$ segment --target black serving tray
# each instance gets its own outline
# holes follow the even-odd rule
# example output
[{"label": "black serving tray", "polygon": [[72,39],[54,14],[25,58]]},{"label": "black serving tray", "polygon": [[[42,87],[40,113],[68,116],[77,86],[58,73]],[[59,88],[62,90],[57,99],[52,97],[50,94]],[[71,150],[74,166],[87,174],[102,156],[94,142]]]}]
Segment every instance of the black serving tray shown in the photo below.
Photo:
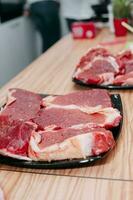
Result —
[{"label": "black serving tray", "polygon": [[[108,155],[111,150],[108,151],[97,156],[90,156],[85,159],[82,158],[80,159],[65,160],[59,161],[46,162],[42,161],[31,161],[21,160],[4,156],[0,156],[0,163],[9,165],[19,167],[27,168],[42,169],[57,169],[72,168],[83,167],[95,164],[95,162],[102,159]],[[117,108],[120,112],[123,117],[123,115],[122,102],[119,94],[111,94],[111,100],[114,108]],[[121,119],[120,125],[112,129],[111,130],[113,134],[115,140],[116,142],[120,134],[123,120]],[[49,96],[45,94],[46,95],[40,95],[43,97]]]},{"label": "black serving tray", "polygon": [[88,87],[92,88],[107,89],[115,90],[119,89],[126,90],[133,89],[133,85],[127,85],[121,86],[117,85],[119,86],[115,85],[97,85],[85,83],[80,80],[79,80],[75,78],[73,78],[72,81],[79,85]]}]

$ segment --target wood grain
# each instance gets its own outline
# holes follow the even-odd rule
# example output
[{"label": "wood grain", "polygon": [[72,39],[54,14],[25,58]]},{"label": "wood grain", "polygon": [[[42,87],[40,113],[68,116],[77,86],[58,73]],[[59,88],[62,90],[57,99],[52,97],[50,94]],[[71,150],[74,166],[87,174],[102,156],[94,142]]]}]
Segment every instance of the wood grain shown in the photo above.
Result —
[{"label": "wood grain", "polygon": [[131,200],[133,196],[133,182],[126,181],[126,182],[122,181],[118,181],[94,179],[76,178],[78,177],[52,176],[48,175],[32,174],[12,172],[0,172],[0,184],[5,194],[5,198],[8,200],[54,200],[64,200],[62,199],[68,200],[72,199],[81,200],[95,200],[99,199],[106,200],[118,199],[125,200]]},{"label": "wood grain", "polygon": [[[126,91],[122,90],[119,91],[110,91],[113,93],[120,93],[122,100],[124,112],[123,128],[122,129],[121,135],[115,147],[108,157],[100,161],[95,165],[90,167],[76,169],[56,170],[40,170],[11,167],[11,166],[0,165],[0,182],[6,193],[7,199],[30,199],[30,194],[35,200],[40,195],[39,199],[44,199],[43,194],[50,199],[55,196],[56,190],[58,199],[64,199],[65,195],[67,199],[81,199],[81,195],[86,199],[86,195],[90,194],[90,199],[108,199],[111,190],[112,199],[130,199],[130,194],[133,199],[132,188],[133,174],[133,150],[132,146],[133,140],[133,108],[132,104],[133,100],[133,93],[130,89]],[[44,54],[36,60],[13,79],[0,89],[0,105],[2,105],[5,101],[8,88],[17,87],[26,89],[40,93],[57,94],[62,94],[78,90],[88,89],[88,88],[77,86],[71,80],[72,75],[76,65],[82,55],[90,48],[98,44],[102,41],[106,41],[109,39],[114,39],[114,36],[110,34],[107,30],[103,30],[97,37],[95,40],[73,40],[69,34],[51,48]],[[113,45],[108,48],[114,53],[124,48],[126,44],[121,44],[117,45]],[[133,39],[132,35],[128,35],[126,39],[129,40]],[[100,178],[109,179],[113,180],[103,180]],[[11,172],[13,171],[20,171],[17,173]],[[21,190],[21,196],[19,197],[19,193]],[[61,177],[65,175],[69,177]],[[122,180],[119,182],[115,181],[117,180]],[[58,184],[60,189],[57,188]],[[2,170],[8,170],[3,172]],[[22,172],[28,172],[26,173],[20,173]],[[53,176],[55,175],[61,175],[59,176]],[[61,192],[63,189],[63,195]],[[118,190],[118,193],[114,192]],[[72,189],[74,186],[75,190]],[[47,175],[51,174],[51,176]],[[123,195],[125,191],[125,195]]]}]

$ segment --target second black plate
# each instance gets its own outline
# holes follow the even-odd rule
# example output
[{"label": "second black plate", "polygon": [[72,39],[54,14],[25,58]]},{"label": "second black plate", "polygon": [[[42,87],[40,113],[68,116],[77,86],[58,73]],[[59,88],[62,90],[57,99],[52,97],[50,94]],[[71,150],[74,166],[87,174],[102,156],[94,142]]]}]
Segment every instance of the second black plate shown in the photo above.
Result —
[{"label": "second black plate", "polygon": [[129,89],[133,89],[133,85],[118,86],[116,85],[94,85],[85,83],[80,80],[79,80],[75,78],[71,79],[74,80],[72,81],[79,85],[84,86],[86,86],[92,88],[107,89],[117,90],[118,89],[126,90]]}]

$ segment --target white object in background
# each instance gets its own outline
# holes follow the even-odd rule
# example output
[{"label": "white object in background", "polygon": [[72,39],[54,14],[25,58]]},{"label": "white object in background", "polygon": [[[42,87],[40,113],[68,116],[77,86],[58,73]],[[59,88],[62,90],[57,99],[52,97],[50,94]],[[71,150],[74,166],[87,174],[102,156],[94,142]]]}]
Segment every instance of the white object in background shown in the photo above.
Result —
[{"label": "white object in background", "polygon": [[108,7],[108,11],[109,21],[109,25],[110,31],[114,33],[114,27],[113,18],[114,20],[113,12],[113,8],[111,4],[109,4]]},{"label": "white object in background", "polygon": [[123,27],[124,27],[129,31],[133,33],[133,27],[131,26],[127,23],[123,21],[122,23],[121,23]]},{"label": "white object in background", "polygon": [[4,195],[2,189],[0,187],[0,200],[4,200]]},{"label": "white object in background", "polygon": [[99,0],[60,0],[61,6],[61,10],[63,17],[70,19],[76,19],[78,20],[87,19],[91,18],[94,14],[94,12],[92,8],[90,7],[93,5],[99,3]]},{"label": "white object in background", "polygon": [[4,23],[0,24],[0,86],[1,86],[11,79],[13,77],[28,65],[38,56],[36,45],[36,32],[32,23],[27,17],[21,17],[14,19]]}]

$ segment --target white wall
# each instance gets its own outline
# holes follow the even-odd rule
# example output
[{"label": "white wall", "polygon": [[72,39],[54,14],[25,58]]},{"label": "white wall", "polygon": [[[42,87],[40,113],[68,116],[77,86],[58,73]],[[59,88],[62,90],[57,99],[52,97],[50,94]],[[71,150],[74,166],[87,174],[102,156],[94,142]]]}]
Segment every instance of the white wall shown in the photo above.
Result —
[{"label": "white wall", "polygon": [[[28,65],[41,54],[42,46],[42,42],[40,34],[36,31],[33,25],[31,20],[27,17],[19,17],[19,18],[11,20],[7,22],[0,24],[0,87],[8,81]],[[68,30],[65,19],[62,16],[62,14],[60,14],[61,24],[62,36],[68,33]]]},{"label": "white wall", "polygon": [[36,45],[37,45],[36,40],[36,32],[34,28],[34,27],[29,19],[24,17],[21,17],[16,19],[8,21],[8,22],[0,24],[0,86],[8,81],[30,63],[39,55],[39,46],[37,50]]}]

